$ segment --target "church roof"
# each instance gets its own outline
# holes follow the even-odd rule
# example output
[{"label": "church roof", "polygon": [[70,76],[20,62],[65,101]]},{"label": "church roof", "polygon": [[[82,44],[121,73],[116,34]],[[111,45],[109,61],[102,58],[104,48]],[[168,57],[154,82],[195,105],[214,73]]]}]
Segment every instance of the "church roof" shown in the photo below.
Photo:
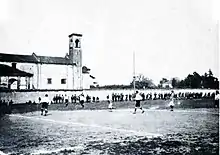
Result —
[{"label": "church roof", "polygon": [[0,64],[0,68],[1,72],[0,71],[0,76],[14,76],[19,77],[17,76],[24,77],[32,77],[33,75],[33,74],[25,72],[20,70],[6,65]]},{"label": "church roof", "polygon": [[0,62],[20,62],[35,63],[36,61],[36,59],[31,55],[22,55],[12,54],[8,54],[0,53]]},{"label": "church roof", "polygon": [[61,64],[66,65],[71,65],[74,63],[71,63],[71,60],[67,58],[59,57],[55,57],[41,56],[37,56],[37,58],[39,58],[40,63],[47,64],[58,64],[63,65]]},{"label": "church roof", "polygon": [[0,53],[0,62],[13,62],[30,63],[35,63],[46,64],[50,64],[67,65],[73,65],[75,64],[71,62],[71,60],[65,57],[58,57],[42,56],[38,56],[34,53],[31,55],[26,55],[10,54]]}]

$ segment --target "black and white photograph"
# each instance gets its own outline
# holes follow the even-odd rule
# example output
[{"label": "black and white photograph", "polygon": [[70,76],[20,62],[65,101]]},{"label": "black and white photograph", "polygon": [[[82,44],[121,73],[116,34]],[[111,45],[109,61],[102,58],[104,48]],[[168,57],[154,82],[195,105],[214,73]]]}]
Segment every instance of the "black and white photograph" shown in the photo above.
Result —
[{"label": "black and white photograph", "polygon": [[219,155],[219,57],[220,1],[216,0],[0,0],[0,155],[183,155]]}]

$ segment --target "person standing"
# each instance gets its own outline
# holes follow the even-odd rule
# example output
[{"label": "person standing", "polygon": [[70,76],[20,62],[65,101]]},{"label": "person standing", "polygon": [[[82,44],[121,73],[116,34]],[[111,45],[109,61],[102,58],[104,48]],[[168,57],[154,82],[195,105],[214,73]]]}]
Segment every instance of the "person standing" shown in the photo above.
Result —
[{"label": "person standing", "polygon": [[64,99],[66,107],[68,106],[69,100],[68,96],[65,94]]},{"label": "person standing", "polygon": [[50,101],[48,97],[48,94],[46,94],[45,97],[42,98],[41,103],[41,114],[42,116],[44,111],[44,116],[46,116],[48,112],[48,106],[50,105]]},{"label": "person standing", "polygon": [[108,106],[109,111],[112,112],[113,106],[113,104],[108,95],[107,97],[107,101],[109,105]]},{"label": "person standing", "polygon": [[64,102],[64,96],[62,94],[61,101],[63,105]]},{"label": "person standing", "polygon": [[71,98],[71,102],[72,104],[74,100],[74,96],[72,94]]},{"label": "person standing", "polygon": [[83,109],[84,107],[85,97],[83,93],[80,95],[79,96],[79,101]]},{"label": "person standing", "polygon": [[217,90],[215,94],[215,107],[219,108],[219,91]]},{"label": "person standing", "polygon": [[142,99],[142,98],[141,94],[137,91],[136,90],[135,97],[135,103],[136,101],[135,105],[135,109],[133,114],[136,114],[137,107],[138,108],[143,111],[141,112],[144,113],[144,111],[140,104]]},{"label": "person standing", "polygon": [[173,90],[172,89],[170,97],[171,101],[170,101],[169,105],[171,109],[171,111],[173,111],[174,105],[175,95]]}]

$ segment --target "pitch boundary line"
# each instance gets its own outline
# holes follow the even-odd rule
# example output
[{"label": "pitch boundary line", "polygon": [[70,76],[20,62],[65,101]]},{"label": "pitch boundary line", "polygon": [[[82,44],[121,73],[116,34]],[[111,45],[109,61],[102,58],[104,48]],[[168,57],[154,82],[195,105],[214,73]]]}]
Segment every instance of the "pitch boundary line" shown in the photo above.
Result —
[{"label": "pitch boundary line", "polygon": [[57,123],[70,125],[79,126],[88,127],[99,128],[105,130],[109,130],[122,132],[127,133],[133,133],[135,135],[139,135],[143,136],[144,135],[150,137],[154,137],[163,136],[162,134],[152,133],[145,132],[132,130],[127,129],[123,129],[110,127],[102,126],[100,125],[88,124],[73,122],[65,121],[54,120],[50,119],[33,117],[18,115],[11,114],[10,116],[22,118],[30,119],[34,120],[45,121],[53,123]]},{"label": "pitch boundary line", "polygon": [[[143,108],[146,114],[149,110],[149,112],[160,112],[175,113],[195,113],[206,114],[210,114],[219,115],[220,113],[220,112],[216,112],[204,111],[200,111],[192,110],[186,111],[186,109],[183,110],[175,109],[175,107],[173,111],[169,111],[171,110],[167,108],[168,109],[149,109]],[[133,113],[134,109],[130,108],[131,109],[117,109],[112,112],[115,112],[124,111]],[[94,111],[92,110],[80,110],[74,111],[68,110],[70,111],[65,111],[66,112],[74,112],[79,113],[77,112]],[[50,110],[51,112],[55,111],[53,112],[63,112],[63,111],[55,110]],[[100,111],[108,111],[106,110],[97,110]]]},{"label": "pitch boundary line", "polygon": [[[175,108],[174,106],[174,111],[172,111],[172,113],[176,113],[174,112],[181,113],[201,113],[205,114],[203,113],[208,114],[218,114],[219,116],[220,112],[203,111],[189,110],[187,112],[187,109],[175,109]],[[147,108],[142,107],[145,111],[146,112],[150,111],[151,113],[151,111],[156,112],[171,112],[170,110],[169,108],[165,109],[150,109],[152,108],[154,107],[149,108],[149,109]],[[133,113],[134,109],[135,108],[128,108],[126,109],[116,109],[112,112],[114,113],[115,112],[123,111],[121,112],[125,111],[128,112],[126,111]],[[64,112],[77,112],[75,113],[88,111],[91,112],[95,110],[75,110],[77,111],[71,110],[66,111]],[[53,110],[49,110],[52,112],[59,112],[61,113],[65,111]],[[99,111],[104,112],[102,111],[107,111],[107,109],[100,109],[102,110],[97,110],[99,113]]]}]

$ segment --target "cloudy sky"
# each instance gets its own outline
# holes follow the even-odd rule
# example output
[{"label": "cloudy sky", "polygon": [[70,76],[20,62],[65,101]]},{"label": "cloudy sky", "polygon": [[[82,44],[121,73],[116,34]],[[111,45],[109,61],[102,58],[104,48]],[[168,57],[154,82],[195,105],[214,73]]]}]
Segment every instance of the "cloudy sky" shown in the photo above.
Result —
[{"label": "cloudy sky", "polygon": [[34,51],[37,55],[60,56],[64,56],[68,51],[68,35],[72,33],[79,33],[83,34],[83,64],[91,68],[91,72],[97,79],[100,85],[111,84],[127,84],[131,82],[133,70],[132,63],[133,52],[135,52],[137,74],[141,73],[147,77],[151,78],[156,84],[163,77],[170,78],[175,77],[184,78],[190,73],[196,71],[201,74],[211,69],[216,77],[219,73],[218,54],[218,48],[219,44],[216,21],[216,1],[208,0],[64,0],[0,0],[0,53],[32,54]]}]

